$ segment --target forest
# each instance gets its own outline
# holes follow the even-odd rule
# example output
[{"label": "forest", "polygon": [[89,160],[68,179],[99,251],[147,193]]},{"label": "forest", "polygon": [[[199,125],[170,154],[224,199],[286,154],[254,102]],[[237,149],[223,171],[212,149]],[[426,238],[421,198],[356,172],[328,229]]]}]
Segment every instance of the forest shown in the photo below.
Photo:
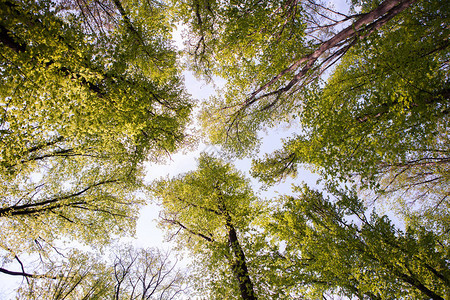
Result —
[{"label": "forest", "polygon": [[[450,140],[448,123],[450,108],[450,3],[446,0],[353,0],[343,1],[305,0],[0,0],[0,280],[20,280],[9,288],[11,299],[249,299],[450,299]],[[158,224],[173,247],[169,252],[159,248],[140,248],[121,241],[134,236],[140,212],[148,204],[159,206]],[[147,182],[145,178],[155,164],[169,163],[173,154],[198,150],[200,144],[212,145],[219,153],[202,152],[196,159],[197,169]],[[216,88],[216,93],[203,101],[187,91],[186,72]],[[265,153],[260,146],[268,133],[275,135],[282,126],[293,133],[278,146]],[[303,182],[302,171],[306,169],[320,176],[320,183],[314,187]],[[249,160],[252,166],[242,172],[234,162]],[[175,45],[174,32],[182,32],[183,48]],[[288,193],[278,187],[288,180],[295,182]],[[180,255],[188,257],[188,266],[181,266],[175,262]],[[265,196],[268,189],[278,192],[275,196]]]}]

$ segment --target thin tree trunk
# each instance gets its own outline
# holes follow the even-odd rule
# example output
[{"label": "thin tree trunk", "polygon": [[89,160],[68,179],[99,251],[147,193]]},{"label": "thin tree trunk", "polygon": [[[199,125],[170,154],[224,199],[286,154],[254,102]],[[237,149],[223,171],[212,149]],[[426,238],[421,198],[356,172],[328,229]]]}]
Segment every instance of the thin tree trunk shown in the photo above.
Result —
[{"label": "thin tree trunk", "polygon": [[231,223],[231,218],[227,213],[226,218],[226,225],[228,230],[229,242],[234,256],[234,260],[231,267],[234,275],[238,282],[241,295],[244,300],[256,300],[257,298],[254,291],[253,284],[250,278],[247,267],[244,253],[242,249],[238,240],[236,231],[234,227]]},{"label": "thin tree trunk", "polygon": [[244,253],[239,242],[236,231],[233,224],[232,219],[227,209],[223,200],[223,196],[221,192],[219,187],[215,186],[215,188],[219,195],[218,208],[224,217],[227,230],[228,234],[228,239],[232,254],[232,258],[230,260],[231,268],[234,276],[238,282],[239,287],[242,299],[247,300],[258,300],[254,291],[254,287],[249,274]]}]

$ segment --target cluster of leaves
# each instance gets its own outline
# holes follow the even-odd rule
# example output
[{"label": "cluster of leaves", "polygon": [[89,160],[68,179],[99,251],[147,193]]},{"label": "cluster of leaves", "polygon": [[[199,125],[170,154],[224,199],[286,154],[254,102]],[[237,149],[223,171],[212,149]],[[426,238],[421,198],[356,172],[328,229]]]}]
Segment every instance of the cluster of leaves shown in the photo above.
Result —
[{"label": "cluster of leaves", "polygon": [[[24,256],[37,255],[43,264],[51,262],[62,241],[78,241],[93,247],[103,247],[119,236],[134,234],[136,218],[143,203],[142,197],[143,161],[161,161],[166,155],[191,142],[186,130],[193,103],[184,88],[175,50],[171,43],[171,25],[165,14],[166,7],[154,1],[105,2],[0,0],[0,158],[1,195],[0,200],[0,246],[5,252],[3,262]],[[23,269],[15,275],[33,275]],[[2,273],[12,273],[2,267]]]},{"label": "cluster of leaves", "polygon": [[356,296],[362,299],[365,295],[371,299],[386,299],[410,297],[416,299],[442,299],[449,287],[448,258],[448,236],[441,238],[421,227],[409,226],[403,231],[396,229],[387,216],[379,216],[374,210],[370,213],[354,193],[339,193],[334,201],[324,197],[320,192],[304,187],[296,187],[295,191],[300,195],[280,198],[282,205],[274,214],[274,221],[269,225],[270,231],[276,235],[277,240],[286,242],[285,256],[292,264],[293,272],[285,274],[289,281],[302,280],[304,284],[303,288],[311,298],[319,298],[326,290],[349,297]]}]

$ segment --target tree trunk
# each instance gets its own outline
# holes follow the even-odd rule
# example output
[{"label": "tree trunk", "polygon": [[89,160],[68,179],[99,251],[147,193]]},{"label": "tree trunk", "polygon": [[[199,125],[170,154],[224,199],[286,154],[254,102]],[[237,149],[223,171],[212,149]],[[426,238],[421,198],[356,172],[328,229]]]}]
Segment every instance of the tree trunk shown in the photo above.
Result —
[{"label": "tree trunk", "polygon": [[250,278],[245,258],[245,255],[240,245],[239,241],[237,237],[237,233],[235,229],[230,215],[227,209],[223,200],[223,196],[219,188],[216,184],[215,188],[218,193],[219,197],[218,205],[218,209],[225,219],[225,224],[227,229],[228,235],[228,240],[232,256],[230,259],[230,265],[234,276],[238,282],[240,292],[242,299],[247,300],[257,300],[256,293],[255,295],[253,284]]},{"label": "tree trunk", "polygon": [[[243,110],[262,98],[274,95],[278,95],[289,90],[304,77],[307,72],[313,67],[316,62],[323,54],[338,46],[341,50],[350,48],[358,38],[361,39],[367,36],[381,27],[417,0],[386,0],[373,10],[364,14],[352,24],[339,32],[331,38],[319,45],[316,50],[309,54],[292,63],[292,65],[279,73],[267,83],[255,90],[243,104]],[[257,96],[262,92],[271,86],[277,81],[281,79],[282,76],[299,68],[303,63],[304,65],[287,85],[274,91]],[[342,54],[338,49],[332,56],[336,54]]]},{"label": "tree trunk", "polygon": [[240,245],[238,240],[236,231],[234,227],[231,223],[231,217],[226,213],[226,224],[228,231],[229,241],[232,252],[235,260],[231,262],[231,266],[233,274],[238,281],[240,291],[241,295],[244,300],[255,300],[257,299],[254,291],[253,284],[250,278],[247,267],[244,253]]}]

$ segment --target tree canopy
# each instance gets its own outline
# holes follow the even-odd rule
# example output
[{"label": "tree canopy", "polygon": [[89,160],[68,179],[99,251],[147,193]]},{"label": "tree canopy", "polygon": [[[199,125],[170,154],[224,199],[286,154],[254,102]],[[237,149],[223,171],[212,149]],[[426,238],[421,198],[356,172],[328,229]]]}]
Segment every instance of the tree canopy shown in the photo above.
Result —
[{"label": "tree canopy", "polygon": [[281,275],[287,277],[286,282],[303,282],[301,288],[308,297],[315,299],[320,298],[323,293],[341,294],[350,298],[355,297],[362,299],[398,299],[402,298],[421,299],[444,299],[449,289],[450,277],[448,262],[448,236],[440,237],[420,226],[407,226],[405,230],[398,230],[387,216],[378,215],[375,210],[369,211],[355,193],[337,191],[334,200],[324,196],[319,192],[305,187],[295,187],[296,196],[285,196],[280,198],[282,205],[274,213],[272,222],[268,227],[278,241],[284,241],[286,245],[284,256],[291,263],[291,272]]},{"label": "tree canopy", "polygon": [[[323,299],[338,296],[355,299],[445,299],[450,295],[449,236],[450,229],[448,120],[449,106],[449,6],[446,0],[353,0],[347,9],[316,0],[261,0],[231,1],[199,0],[165,1],[147,0],[0,0],[0,225],[0,273],[24,278],[16,297],[23,299],[177,299],[182,295],[212,299]],[[250,174],[267,188],[291,176],[295,178],[305,166],[320,174],[323,184],[321,191],[296,183],[289,195],[262,197],[255,184],[227,160],[203,153],[199,156],[197,169],[171,178],[143,182],[150,163],[161,162],[179,149],[189,149],[201,135],[207,143],[220,145],[225,157],[252,159]],[[191,253],[192,263],[188,274],[176,270],[161,250],[117,246],[112,242],[134,233],[141,206],[154,201],[160,205],[159,225],[178,251]],[[188,94],[183,77],[187,69],[211,83],[218,77],[226,82],[223,88],[199,106],[198,129],[191,113],[197,101]],[[294,134],[271,153],[258,153],[263,132],[281,126],[290,126]],[[185,48],[181,51],[173,45],[172,32],[182,26]],[[92,254],[69,247],[88,247]],[[380,212],[381,199],[386,206],[387,214]]]},{"label": "tree canopy", "polygon": [[[249,228],[249,224],[258,212],[258,208],[254,206],[255,198],[247,180],[229,165],[222,162],[210,156],[202,155],[199,159],[197,170],[173,179],[163,180],[155,183],[153,193],[160,201],[162,208],[160,215],[161,219],[161,225],[169,231],[169,236],[177,240],[179,247],[189,247],[197,256],[201,263],[202,275],[208,278],[216,289],[206,290],[212,298],[231,297],[239,295],[244,299],[256,299],[252,281],[250,278],[244,251],[241,243],[246,240],[242,237]],[[234,280],[229,279],[226,273],[231,274]]]},{"label": "tree canopy", "polygon": [[200,291],[212,299],[292,299],[299,296],[314,299],[335,295],[364,299],[445,299],[450,287],[450,277],[448,261],[448,235],[439,235],[419,224],[409,224],[403,229],[396,228],[387,215],[380,215],[373,209],[368,209],[354,191],[330,190],[333,199],[307,187],[294,187],[294,196],[281,196],[268,203],[253,195],[243,175],[236,172],[227,163],[203,154],[198,161],[198,169],[175,178],[156,181],[153,191],[162,206],[160,225],[166,230],[169,238],[176,241],[179,248],[188,248],[194,256],[195,265],[193,277],[197,278]]},{"label": "tree canopy", "polygon": [[[210,13],[191,3],[191,10],[204,18],[189,18],[191,49],[209,49],[193,55],[192,69],[207,76],[209,70],[228,81],[218,97],[213,97],[204,105],[201,117],[204,130],[213,143],[218,143],[238,157],[256,152],[262,130],[285,123],[298,129],[292,138],[285,141],[283,148],[254,161],[252,174],[266,183],[273,184],[291,175],[295,176],[299,166],[309,166],[329,181],[340,182],[350,180],[356,181],[360,187],[406,195],[411,199],[428,199],[427,208],[438,206],[439,210],[448,209],[448,105],[449,101],[448,54],[448,5],[446,1],[414,1],[354,2],[352,9],[358,13],[351,14],[338,12],[313,1],[278,3],[271,1],[270,5],[232,4],[210,8]],[[202,47],[210,31],[218,33],[208,48]],[[209,18],[226,24],[217,29],[204,20]],[[240,30],[233,30],[236,22],[249,22]],[[274,21],[274,26],[253,19]],[[240,11],[244,16],[241,21],[235,21],[239,16]],[[294,30],[289,26],[303,24]]]},{"label": "tree canopy", "polygon": [[[65,238],[99,246],[120,235],[133,234],[138,211],[144,202],[138,192],[142,190],[143,161],[158,161],[181,146],[190,143],[186,128],[193,103],[184,89],[176,57],[176,51],[171,43],[171,24],[164,14],[164,7],[154,1],[139,4],[115,2],[93,3],[38,1],[5,1],[0,1],[0,62],[1,150],[0,175],[2,179],[0,216],[2,225],[1,247],[9,258],[38,252],[44,260],[55,248],[56,242]],[[92,22],[100,26],[93,28]]]}]

